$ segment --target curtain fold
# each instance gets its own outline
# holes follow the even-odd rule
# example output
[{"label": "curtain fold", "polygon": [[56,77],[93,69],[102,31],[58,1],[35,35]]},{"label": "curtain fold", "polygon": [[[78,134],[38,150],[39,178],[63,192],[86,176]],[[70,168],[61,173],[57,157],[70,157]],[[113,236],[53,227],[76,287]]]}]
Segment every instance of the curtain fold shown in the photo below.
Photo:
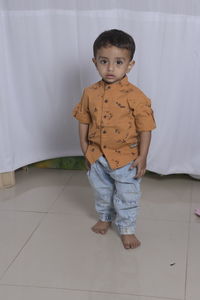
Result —
[{"label": "curtain fold", "polygon": [[38,161],[58,157],[81,155],[78,136],[77,123],[71,116],[72,109],[79,100],[83,88],[98,80],[98,75],[92,63],[92,44],[97,35],[107,29],[118,28],[128,32],[134,37],[136,44],[135,66],[129,76],[129,80],[140,88],[151,98],[157,124],[157,128],[153,134],[148,160],[148,170],[161,174],[184,173],[200,175],[200,134],[198,128],[198,116],[200,109],[200,88],[199,84],[200,72],[200,6],[197,1],[192,1],[188,8],[188,1],[181,1],[182,5],[178,7],[179,1],[57,1],[18,1],[0,1],[0,157],[0,173],[12,171],[22,166]]}]

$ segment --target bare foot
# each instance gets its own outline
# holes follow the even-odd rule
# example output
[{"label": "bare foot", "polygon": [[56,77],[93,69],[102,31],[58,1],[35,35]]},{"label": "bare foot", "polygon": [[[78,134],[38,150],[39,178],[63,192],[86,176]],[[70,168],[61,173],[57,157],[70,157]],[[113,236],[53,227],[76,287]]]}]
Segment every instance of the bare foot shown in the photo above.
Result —
[{"label": "bare foot", "polygon": [[131,235],[121,235],[121,239],[124,247],[126,249],[133,249],[139,247],[141,243],[140,242],[136,237],[134,234],[129,234]]},{"label": "bare foot", "polygon": [[98,234],[106,234],[106,233],[108,230],[111,224],[111,222],[98,221],[92,228],[92,232],[93,231]]}]

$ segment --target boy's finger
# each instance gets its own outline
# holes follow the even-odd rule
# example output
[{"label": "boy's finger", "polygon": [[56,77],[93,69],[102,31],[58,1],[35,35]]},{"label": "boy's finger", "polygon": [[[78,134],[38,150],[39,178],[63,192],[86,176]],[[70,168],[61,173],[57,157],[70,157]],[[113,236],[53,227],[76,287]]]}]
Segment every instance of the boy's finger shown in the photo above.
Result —
[{"label": "boy's finger", "polygon": [[136,168],[136,176],[135,174],[134,178],[139,178],[140,173],[140,169],[138,168]]},{"label": "boy's finger", "polygon": [[132,164],[129,168],[130,171],[132,169],[136,167]]},{"label": "boy's finger", "polygon": [[143,170],[144,169],[140,169],[139,173],[138,171],[135,177],[133,178],[140,178],[144,176],[145,174],[145,169]]},{"label": "boy's finger", "polygon": [[132,169],[137,167],[137,162],[135,160],[132,165],[131,164],[130,169]]}]

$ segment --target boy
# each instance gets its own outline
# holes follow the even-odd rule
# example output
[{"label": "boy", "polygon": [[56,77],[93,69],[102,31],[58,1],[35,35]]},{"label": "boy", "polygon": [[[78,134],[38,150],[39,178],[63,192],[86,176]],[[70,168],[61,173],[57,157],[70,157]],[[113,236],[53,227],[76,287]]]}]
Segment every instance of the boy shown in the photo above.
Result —
[{"label": "boy", "polygon": [[145,173],[147,155],[151,138],[151,130],[155,128],[155,123],[151,106],[150,101],[140,90],[129,82],[126,75],[132,68],[134,64],[133,57],[135,50],[135,44],[133,38],[128,34],[120,30],[113,29],[101,33],[95,41],[93,46],[94,56],[93,61],[102,79],[102,80],[85,89],[80,103],[75,108],[73,114],[75,118],[79,120],[79,126],[80,144],[89,169],[87,174],[91,185],[94,188],[96,196],[96,210],[98,214],[99,220],[91,229],[96,233],[101,234],[105,234],[114,220],[117,227],[125,250],[139,247],[140,242],[135,235],[135,230],[136,218],[140,196],[140,179]]}]

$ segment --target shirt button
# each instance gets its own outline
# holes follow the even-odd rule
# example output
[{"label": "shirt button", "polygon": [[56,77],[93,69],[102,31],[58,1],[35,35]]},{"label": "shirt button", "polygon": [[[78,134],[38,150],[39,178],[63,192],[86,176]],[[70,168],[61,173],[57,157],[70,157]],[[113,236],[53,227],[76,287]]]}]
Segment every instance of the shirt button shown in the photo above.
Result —
[{"label": "shirt button", "polygon": [[104,115],[104,118],[106,118],[106,115]]},{"label": "shirt button", "polygon": [[107,99],[103,101],[106,103],[109,101]]},{"label": "shirt button", "polygon": [[104,135],[106,132],[104,129],[103,131]]},{"label": "shirt button", "polygon": [[103,148],[105,149],[106,147],[104,144]]}]

